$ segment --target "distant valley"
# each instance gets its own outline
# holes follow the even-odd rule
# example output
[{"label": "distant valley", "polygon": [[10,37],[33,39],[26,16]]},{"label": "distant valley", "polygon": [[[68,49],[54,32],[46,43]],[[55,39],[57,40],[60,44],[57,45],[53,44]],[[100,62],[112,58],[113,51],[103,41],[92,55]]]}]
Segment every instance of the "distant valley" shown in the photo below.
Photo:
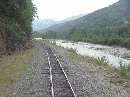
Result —
[{"label": "distant valley", "polygon": [[49,19],[38,19],[34,20],[32,24],[33,28],[33,31],[37,31],[42,32],[42,30],[47,29],[49,27],[53,26],[57,24],[59,24],[70,21],[77,19],[83,16],[84,16],[84,14],[80,14],[80,15],[69,17],[63,20],[59,21],[57,21]]},{"label": "distant valley", "polygon": [[45,29],[49,27],[58,23],[58,22],[53,20],[47,19],[45,20],[34,20],[33,23],[33,31],[39,31],[43,29]]},{"label": "distant valley", "polygon": [[41,30],[42,33],[47,32],[46,35],[46,37],[43,33],[43,35],[41,35],[47,38],[56,38],[69,40],[76,41],[81,41],[94,43],[110,45],[122,46],[125,47],[130,48],[130,0],[121,0],[107,7],[101,9],[94,12],[81,17],[80,18],[64,22],[59,23],[51,26],[43,30]]}]

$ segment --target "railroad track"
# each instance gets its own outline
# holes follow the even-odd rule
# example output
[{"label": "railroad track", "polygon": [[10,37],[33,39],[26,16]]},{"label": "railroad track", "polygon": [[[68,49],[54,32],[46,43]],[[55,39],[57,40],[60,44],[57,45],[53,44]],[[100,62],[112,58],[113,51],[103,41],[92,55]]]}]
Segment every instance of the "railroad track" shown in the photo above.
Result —
[{"label": "railroad track", "polygon": [[56,54],[54,54],[52,50],[50,49],[52,48],[46,47],[47,54],[48,60],[49,72],[50,84],[51,96],[54,97],[76,97],[76,94],[75,94],[73,89],[64,70],[61,64],[60,63],[59,59],[57,58]]}]

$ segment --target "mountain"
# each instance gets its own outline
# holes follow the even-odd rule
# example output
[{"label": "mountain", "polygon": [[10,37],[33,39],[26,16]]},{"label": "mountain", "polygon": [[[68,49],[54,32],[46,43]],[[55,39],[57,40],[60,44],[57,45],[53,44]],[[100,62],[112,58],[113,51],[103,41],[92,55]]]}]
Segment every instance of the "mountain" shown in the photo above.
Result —
[{"label": "mountain", "polygon": [[58,22],[50,19],[47,19],[43,20],[34,20],[33,23],[32,27],[33,25],[33,31],[39,31],[47,28],[58,23]]},{"label": "mountain", "polygon": [[69,17],[59,22],[62,23],[70,21],[75,20],[81,17],[85,16],[85,14],[80,14],[78,15]]},{"label": "mountain", "polygon": [[61,38],[76,41],[84,41],[96,43],[114,45],[118,45],[123,46],[130,47],[130,9],[130,0],[120,0],[120,1],[102,9],[96,11],[92,13],[79,18],[79,19],[74,20],[65,22],[58,24],[52,26],[44,30],[43,32],[48,32],[46,37],[51,38]]},{"label": "mountain", "polygon": [[69,17],[63,20],[59,21],[55,21],[50,19],[40,20],[34,20],[33,23],[33,31],[40,31],[40,32],[47,28],[57,24],[59,24],[70,21],[77,19],[83,16],[84,16],[84,14],[80,14],[80,15]]}]

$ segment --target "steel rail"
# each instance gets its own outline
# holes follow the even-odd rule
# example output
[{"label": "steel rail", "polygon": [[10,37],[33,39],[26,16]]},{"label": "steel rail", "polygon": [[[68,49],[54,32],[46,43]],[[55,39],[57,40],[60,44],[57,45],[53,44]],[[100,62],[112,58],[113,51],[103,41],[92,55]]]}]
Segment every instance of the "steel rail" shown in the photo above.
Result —
[{"label": "steel rail", "polygon": [[55,56],[58,63],[59,63],[60,67],[62,70],[66,79],[66,81],[67,81],[72,92],[74,97],[77,97],[74,91],[74,89],[73,89],[71,84],[68,78],[66,73],[63,68],[63,67],[60,62],[56,54],[51,50],[54,55]]},{"label": "steel rail", "polygon": [[54,97],[54,87],[52,79],[52,71],[51,64],[48,52],[47,53],[48,59],[49,69],[50,73],[50,77],[51,89],[51,93],[52,97]]}]

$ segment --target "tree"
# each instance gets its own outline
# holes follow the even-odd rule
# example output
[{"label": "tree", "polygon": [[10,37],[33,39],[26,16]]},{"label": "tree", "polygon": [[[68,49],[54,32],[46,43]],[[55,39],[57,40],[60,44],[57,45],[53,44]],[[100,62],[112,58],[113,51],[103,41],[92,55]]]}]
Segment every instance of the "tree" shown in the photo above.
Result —
[{"label": "tree", "polygon": [[3,18],[4,22],[5,25],[6,23],[6,29],[5,27],[6,31],[5,30],[6,39],[7,49],[14,50],[17,48],[24,47],[29,40],[31,39],[32,23],[33,19],[36,15],[36,7],[33,5],[32,0],[1,0],[0,3],[0,17]]}]

